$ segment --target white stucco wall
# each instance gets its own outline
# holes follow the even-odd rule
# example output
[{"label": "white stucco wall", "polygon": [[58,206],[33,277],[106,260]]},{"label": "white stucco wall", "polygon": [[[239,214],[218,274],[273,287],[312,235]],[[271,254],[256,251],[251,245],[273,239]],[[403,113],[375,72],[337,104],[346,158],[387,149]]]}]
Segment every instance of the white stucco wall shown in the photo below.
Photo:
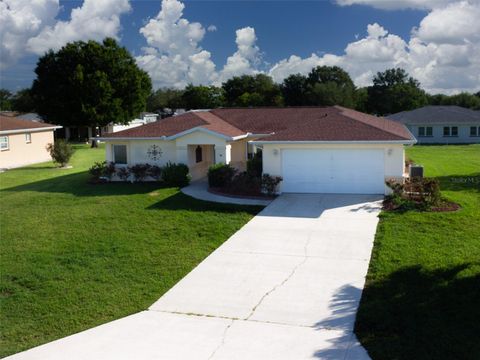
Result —
[{"label": "white stucco wall", "polygon": [[[322,144],[263,144],[263,173],[275,176],[282,176],[282,149],[350,149],[354,151],[356,149],[383,149],[384,153],[384,165],[385,179],[395,178],[399,180],[402,179],[404,171],[404,164],[405,158],[403,145],[399,144],[371,144],[373,145],[365,144],[351,144],[334,144],[330,145]],[[389,192],[388,187],[385,187],[385,193]]]},{"label": "white stucco wall", "polygon": [[[107,141],[106,148],[106,158],[107,162],[114,161],[112,147],[114,145],[127,145],[127,161],[129,166],[141,163],[148,163],[153,165],[164,166],[168,161],[177,162],[176,157],[176,147],[174,141],[146,140],[127,140],[125,141]],[[156,162],[147,156],[148,149],[153,145],[158,145],[162,152],[162,155]]]},{"label": "white stucco wall", "polygon": [[[418,141],[418,143],[443,143],[447,144],[466,143],[480,143],[480,137],[470,137],[470,127],[473,126],[479,127],[479,124],[464,125],[460,125],[452,124],[447,126],[458,126],[458,137],[443,137],[443,127],[448,125],[441,125],[411,125],[407,126],[408,128],[416,138]],[[418,129],[420,127],[432,127],[432,137],[420,137]]]}]

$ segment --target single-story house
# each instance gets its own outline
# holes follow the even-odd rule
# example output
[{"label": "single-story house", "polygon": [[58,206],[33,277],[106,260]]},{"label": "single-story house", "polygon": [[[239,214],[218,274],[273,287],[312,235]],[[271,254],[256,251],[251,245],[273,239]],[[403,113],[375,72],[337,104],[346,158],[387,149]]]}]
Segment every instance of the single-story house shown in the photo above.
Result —
[{"label": "single-story house", "polygon": [[45,147],[50,143],[54,143],[54,130],[61,128],[60,126],[34,121],[21,119],[14,117],[0,116],[0,169],[13,168],[51,160],[51,156]]},{"label": "single-story house", "polygon": [[401,180],[404,175],[404,145],[414,144],[416,140],[403,124],[338,106],[328,107],[253,108],[222,108],[211,110],[196,110],[131,129],[105,135],[100,139],[106,142],[106,160],[120,166],[148,163],[160,166],[168,162],[188,164],[193,180],[205,177],[209,166],[215,163],[228,163],[240,170],[246,169],[246,162],[257,147],[262,149],[264,173],[283,177],[280,192],[319,193],[359,193],[382,194],[386,193],[385,179],[394,178]]},{"label": "single-story house", "polygon": [[102,133],[111,133],[121,131],[140,126],[144,125],[148,122],[142,119],[133,119],[132,121],[127,124],[117,124],[111,123],[104,127],[102,127]]},{"label": "single-story house", "polygon": [[406,125],[409,129],[416,137],[419,143],[441,143],[445,144],[464,143],[480,143],[480,111],[473,110],[457,106],[426,106],[414,110],[401,112],[388,116],[388,118]]}]

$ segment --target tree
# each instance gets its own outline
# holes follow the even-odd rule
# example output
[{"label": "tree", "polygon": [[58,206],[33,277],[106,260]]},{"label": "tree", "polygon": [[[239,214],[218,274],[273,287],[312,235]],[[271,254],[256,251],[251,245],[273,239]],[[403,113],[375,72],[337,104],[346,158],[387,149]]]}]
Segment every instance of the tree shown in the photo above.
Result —
[{"label": "tree", "polygon": [[308,88],[306,94],[308,105],[325,106],[340,105],[352,108],[355,106],[355,86],[348,73],[338,66],[319,66],[312,69],[307,78]]},{"label": "tree", "polygon": [[234,77],[221,84],[225,94],[225,101],[227,106],[279,106],[283,104],[283,99],[281,94],[279,85],[275,83],[270,76],[263,74],[258,74],[256,75],[246,75]]},{"label": "tree", "polygon": [[146,101],[151,91],[151,81],[147,73],[139,69],[134,59],[124,47],[120,47],[114,39],[108,38],[101,43],[93,41],[84,42],[80,41],[69,43],[56,52],[51,50],[39,59],[35,72],[37,76],[33,83],[32,92],[37,112],[48,122],[69,126],[104,126],[111,122],[125,124],[145,109]]},{"label": "tree", "polygon": [[49,143],[46,148],[49,152],[54,162],[58,164],[62,167],[66,167],[70,159],[73,154],[73,149],[71,145],[62,139],[58,139],[53,143]]},{"label": "tree", "polygon": [[183,90],[168,88],[161,88],[151,93],[147,100],[147,111],[155,112],[161,109],[169,108],[174,110],[185,107],[182,100]]},{"label": "tree", "polygon": [[367,113],[365,112],[369,111],[367,110],[368,96],[368,89],[365,87],[360,88],[356,89],[355,94],[356,103],[355,108],[358,111]]},{"label": "tree", "polygon": [[11,104],[12,98],[12,94],[9,90],[5,89],[0,89],[0,110],[4,111],[7,110],[12,110],[12,102]]},{"label": "tree", "polygon": [[415,79],[409,76],[407,72],[399,67],[395,69],[388,69],[383,72],[378,72],[373,79],[373,86],[367,87],[368,95],[367,108],[369,112],[381,115],[386,115],[402,111],[411,110],[421,107],[427,104],[427,95],[420,87],[420,83]]},{"label": "tree", "polygon": [[472,109],[480,110],[480,97],[476,94],[472,94],[465,92],[463,92],[458,94],[449,96],[444,94],[427,95],[429,105],[454,105]]},{"label": "tree", "polygon": [[12,109],[19,112],[34,112],[35,110],[35,106],[33,97],[30,88],[26,88],[21,90],[20,90],[13,96],[12,101]]},{"label": "tree", "polygon": [[286,106],[298,106],[307,105],[308,103],[307,99],[308,83],[307,77],[300,74],[293,74],[284,79],[284,80],[280,87],[284,100]]},{"label": "tree", "polygon": [[224,98],[223,89],[213,86],[195,86],[191,84],[185,88],[182,96],[182,100],[184,105],[186,109],[208,109],[217,108],[223,106],[224,102]]}]

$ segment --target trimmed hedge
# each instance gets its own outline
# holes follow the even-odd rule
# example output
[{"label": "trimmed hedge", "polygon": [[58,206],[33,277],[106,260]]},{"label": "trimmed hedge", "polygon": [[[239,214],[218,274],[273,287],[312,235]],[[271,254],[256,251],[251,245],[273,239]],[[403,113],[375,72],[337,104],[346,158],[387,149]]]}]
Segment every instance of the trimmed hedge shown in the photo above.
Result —
[{"label": "trimmed hedge", "polygon": [[236,171],[233,167],[228,164],[219,163],[213,165],[209,167],[208,172],[208,182],[210,187],[217,188],[222,188],[227,186],[231,184],[232,180],[235,175]]},{"label": "trimmed hedge", "polygon": [[189,174],[189,169],[187,165],[180,163],[179,164],[168,162],[163,168],[161,172],[161,177],[164,182],[169,186],[183,187],[189,185],[191,178]]}]

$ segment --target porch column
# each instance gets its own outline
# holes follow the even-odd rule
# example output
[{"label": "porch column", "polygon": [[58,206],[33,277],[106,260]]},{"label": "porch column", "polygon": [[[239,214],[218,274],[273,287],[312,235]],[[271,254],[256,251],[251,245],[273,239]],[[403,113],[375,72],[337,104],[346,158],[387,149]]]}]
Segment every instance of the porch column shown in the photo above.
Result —
[{"label": "porch column", "polygon": [[215,163],[222,163],[229,164],[231,160],[231,147],[230,143],[225,145],[215,145]]},{"label": "porch column", "polygon": [[70,127],[65,127],[65,139],[68,141],[70,138]]},{"label": "porch column", "polygon": [[182,163],[188,166],[189,165],[188,160],[188,147],[186,146],[176,146],[176,162],[178,163]]}]

